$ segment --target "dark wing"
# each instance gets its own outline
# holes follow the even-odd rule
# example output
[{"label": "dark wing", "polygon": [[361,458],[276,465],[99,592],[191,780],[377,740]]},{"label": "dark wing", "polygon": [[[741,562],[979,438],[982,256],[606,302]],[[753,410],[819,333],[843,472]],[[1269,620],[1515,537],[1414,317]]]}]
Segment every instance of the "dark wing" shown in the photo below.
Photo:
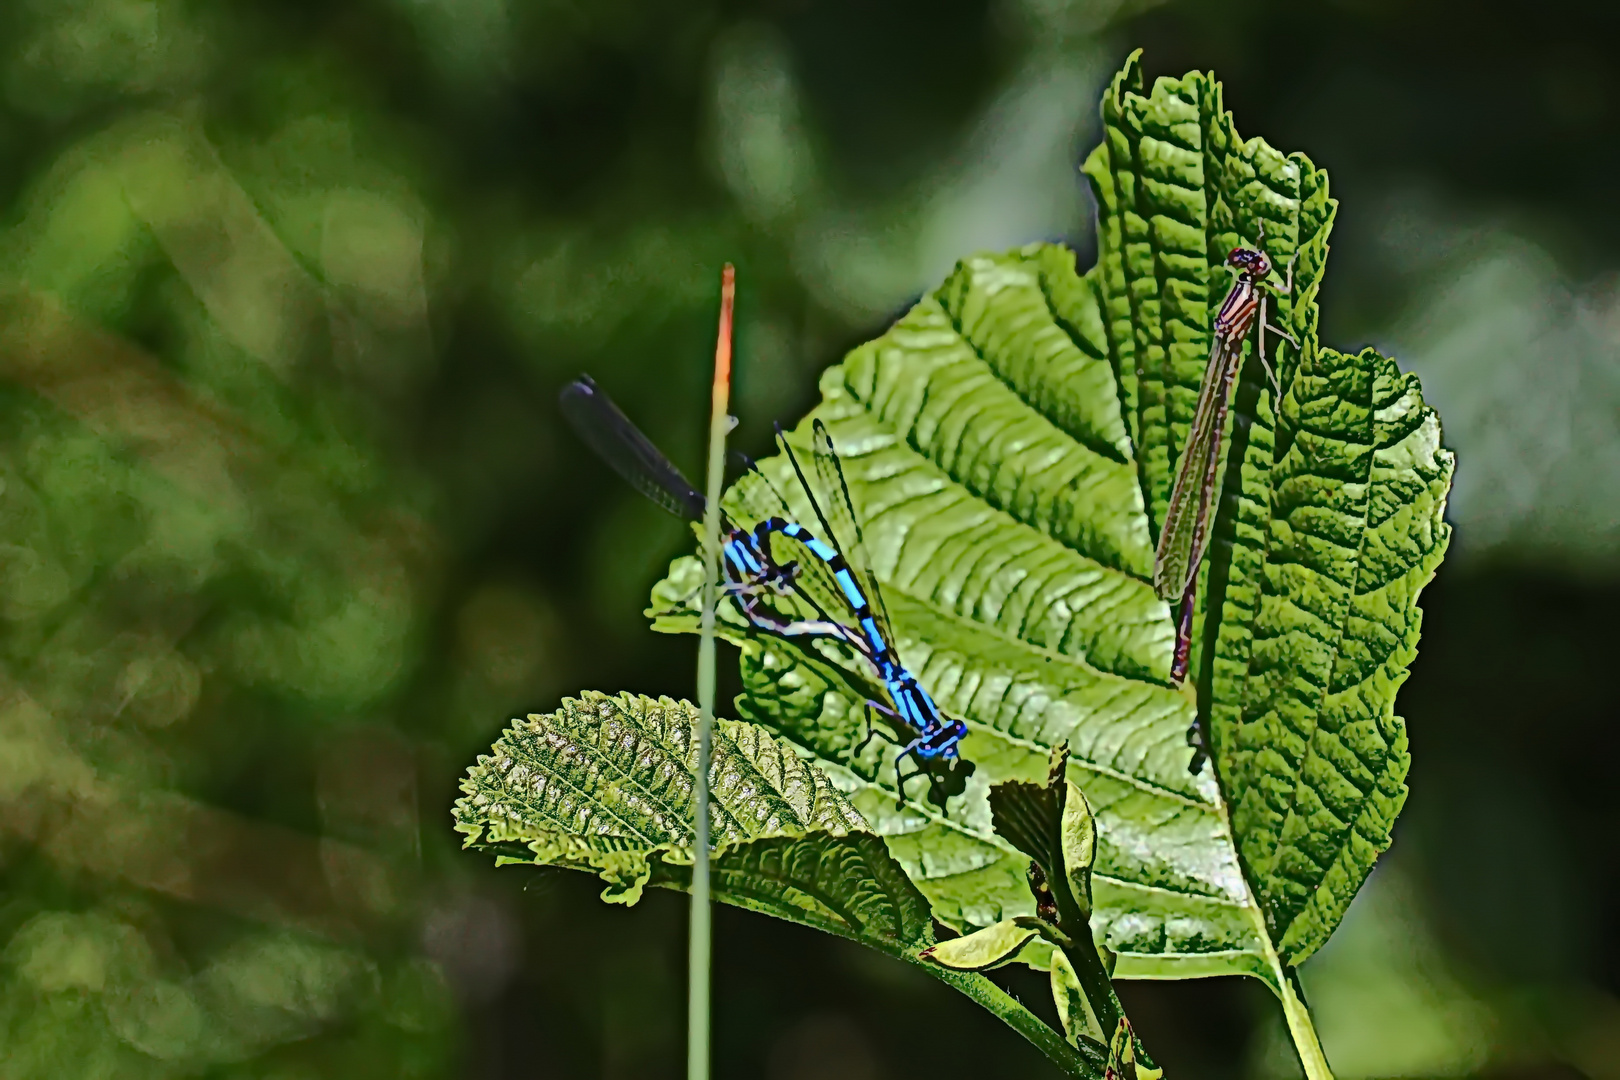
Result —
[{"label": "dark wing", "polygon": [[586,444],[638,491],[671,513],[694,520],[703,518],[706,499],[587,375],[564,387],[559,396],[559,403],[564,416]]}]

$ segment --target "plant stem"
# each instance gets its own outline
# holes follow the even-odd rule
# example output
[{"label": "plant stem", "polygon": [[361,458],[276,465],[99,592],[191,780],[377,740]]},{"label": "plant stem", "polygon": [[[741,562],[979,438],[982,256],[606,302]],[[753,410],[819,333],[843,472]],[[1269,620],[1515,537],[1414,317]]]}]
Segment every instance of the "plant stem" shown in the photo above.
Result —
[{"label": "plant stem", "polygon": [[949,970],[937,964],[924,963],[913,960],[931,975],[969,997],[1022,1035],[1068,1076],[1089,1080],[1102,1080],[1107,1049],[1081,1039],[1092,1050],[1089,1054],[1070,1045],[1063,1036],[991,981],[983,977]]},{"label": "plant stem", "polygon": [[1089,923],[1090,903],[1082,904],[1070,886],[1067,871],[1062,862],[1060,845],[1056,861],[1047,873],[1058,915],[1058,928],[1073,941],[1073,946],[1061,947],[1077,977],[1105,1041],[1111,1038],[1124,1012],[1095,943]]},{"label": "plant stem", "polygon": [[1281,981],[1281,995],[1286,1019],[1294,1045],[1302,1063],[1307,1080],[1333,1080],[1333,1076],[1310,1017],[1295,970],[1290,967]]},{"label": "plant stem", "polygon": [[1066,884],[1060,882],[1053,889],[1058,908],[1058,927],[1074,944],[1067,946],[1057,945],[1067,958],[1105,1041],[1111,1038],[1123,1014],[1123,1009],[1093,938],[1088,920],[1073,898]]},{"label": "plant stem", "polygon": [[1074,946],[1062,950],[1072,966],[1095,1016],[1105,1040],[1112,1037],[1122,1015],[1123,1010],[1087,925],[1082,923],[1080,936],[1076,937]]},{"label": "plant stem", "polygon": [[700,710],[695,795],[694,846],[689,959],[688,1080],[708,1080],[711,988],[711,943],[709,779],[716,686],[715,626],[720,554],[720,501],[724,475],[725,441],[730,428],[729,405],[735,287],[733,266],[727,263],[722,272],[721,303],[712,390],[704,524],[705,571],[697,683]]},{"label": "plant stem", "polygon": [[[1247,876],[1245,875],[1246,902],[1244,907],[1259,939],[1264,944],[1264,958],[1267,966],[1276,977],[1275,987],[1283,1005],[1287,1026],[1307,1080],[1335,1080],[1316,1033],[1298,981],[1295,969],[1285,964],[1277,952]],[[1229,835],[1231,828],[1230,814],[1223,797],[1221,810]]]}]

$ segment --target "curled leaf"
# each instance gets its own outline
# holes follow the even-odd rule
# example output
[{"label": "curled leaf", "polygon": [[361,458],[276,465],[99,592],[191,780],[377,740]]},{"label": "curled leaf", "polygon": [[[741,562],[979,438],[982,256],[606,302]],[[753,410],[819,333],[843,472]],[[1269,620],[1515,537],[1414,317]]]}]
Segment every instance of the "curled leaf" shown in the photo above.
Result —
[{"label": "curled leaf", "polygon": [[1074,1045],[1079,1045],[1078,1039],[1082,1036],[1101,1041],[1103,1034],[1094,1011],[1089,1004],[1083,988],[1068,958],[1061,950],[1052,949],[1049,972],[1052,993],[1066,1038]]},{"label": "curled leaf", "polygon": [[932,945],[922,951],[922,957],[949,968],[962,971],[985,971],[1011,962],[1025,946],[1038,935],[1039,930],[1030,920],[1009,919],[995,924],[979,931]]},{"label": "curled leaf", "polygon": [[1096,832],[1095,819],[1090,806],[1079,786],[1071,780],[1065,780],[1065,794],[1060,823],[1060,844],[1063,866],[1068,878],[1072,894],[1085,913],[1089,916],[1091,891],[1091,872],[1096,854]]}]

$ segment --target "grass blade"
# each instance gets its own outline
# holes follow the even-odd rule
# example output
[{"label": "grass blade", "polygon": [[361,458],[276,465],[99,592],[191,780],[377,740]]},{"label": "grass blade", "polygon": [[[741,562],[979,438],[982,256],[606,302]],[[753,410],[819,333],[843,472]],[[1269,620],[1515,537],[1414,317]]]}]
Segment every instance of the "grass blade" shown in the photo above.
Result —
[{"label": "grass blade", "polygon": [[730,428],[729,405],[732,352],[732,327],[735,292],[734,269],[728,262],[722,272],[721,303],[711,399],[711,417],[706,487],[708,491],[703,521],[705,571],[697,683],[700,711],[699,739],[694,804],[694,854],[689,959],[688,1079],[707,1080],[709,1072],[711,928],[709,812],[709,780],[716,687],[715,623],[719,573],[721,520],[720,499],[724,480],[725,440]]}]

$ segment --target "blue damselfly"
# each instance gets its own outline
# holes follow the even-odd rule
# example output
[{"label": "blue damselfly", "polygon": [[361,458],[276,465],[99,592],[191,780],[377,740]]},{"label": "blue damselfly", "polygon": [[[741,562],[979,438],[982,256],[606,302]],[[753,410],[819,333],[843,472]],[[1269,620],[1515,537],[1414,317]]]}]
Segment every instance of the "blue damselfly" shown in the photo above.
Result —
[{"label": "blue damselfly", "polygon": [[[848,646],[873,666],[889,702],[867,698],[867,736],[854,747],[857,754],[876,733],[871,714],[883,715],[907,737],[898,758],[912,757],[918,768],[907,774],[895,769],[902,804],[907,782],[923,774],[935,780],[935,799],[959,793],[973,765],[958,761],[958,745],[966,733],[965,723],[945,715],[898,657],[881,594],[864,558],[864,545],[838,458],[824,425],[815,422],[815,470],[838,525],[829,520],[791,447],[779,431],[779,440],[830,543],[790,519],[786,503],[758,470],[755,474],[774,495],[777,509],[748,530],[726,520],[722,547],[723,587],[755,629],[784,638],[831,638]],[[707,501],[592,380],[585,376],[565,387],[559,398],[564,414],[586,443],[629,483],[666,510],[689,519],[700,519]],[[802,587],[806,573],[825,583],[819,591],[836,596],[848,610],[853,626],[832,617],[818,600]],[[809,565],[776,559],[769,542],[777,534],[803,547],[814,561]],[[807,620],[784,615],[767,603],[770,596],[796,597],[817,616]],[[941,761],[947,773],[942,785],[929,764]],[[844,555],[846,549],[857,554],[853,562]]]},{"label": "blue damselfly", "polygon": [[[826,427],[818,418],[812,426],[813,463],[826,506],[819,500],[790,444],[778,428],[778,439],[831,546],[808,534],[801,526],[785,523],[783,534],[798,540],[828,567],[859,629],[865,656],[877,671],[890,703],[867,699],[867,736],[856,748],[857,753],[877,733],[870,717],[874,711],[885,717],[910,739],[901,745],[896,769],[900,801],[904,803],[906,781],[931,773],[929,762],[938,761],[961,782],[972,769],[971,763],[959,763],[959,744],[968,731],[964,721],[944,713],[899,657],[894,647],[895,638],[880,587],[871,567],[842,466]],[[912,757],[918,767],[908,775],[899,773],[898,760]]]}]

